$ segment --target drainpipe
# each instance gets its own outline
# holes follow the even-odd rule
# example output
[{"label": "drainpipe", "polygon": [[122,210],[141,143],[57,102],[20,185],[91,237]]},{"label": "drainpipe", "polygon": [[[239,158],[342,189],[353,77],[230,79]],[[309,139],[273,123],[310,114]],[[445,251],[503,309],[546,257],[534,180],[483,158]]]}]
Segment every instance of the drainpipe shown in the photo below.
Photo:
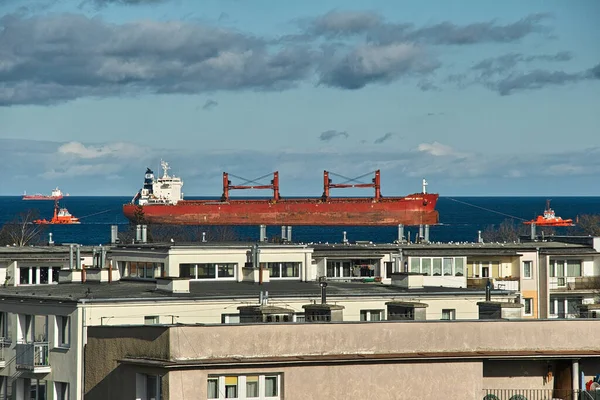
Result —
[{"label": "drainpipe", "polygon": [[112,259],[108,264],[108,283],[111,283],[112,281]]}]

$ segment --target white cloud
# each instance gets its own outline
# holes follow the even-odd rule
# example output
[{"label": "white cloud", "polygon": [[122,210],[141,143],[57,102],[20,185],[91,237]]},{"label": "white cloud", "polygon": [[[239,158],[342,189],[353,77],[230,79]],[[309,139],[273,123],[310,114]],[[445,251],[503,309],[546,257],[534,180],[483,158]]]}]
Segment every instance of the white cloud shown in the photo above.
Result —
[{"label": "white cloud", "polygon": [[427,153],[434,156],[453,156],[457,154],[452,147],[442,144],[436,141],[430,143],[422,143],[418,145],[417,149],[421,152]]},{"label": "white cloud", "polygon": [[143,151],[143,147],[129,143],[120,142],[96,146],[91,145],[87,146],[79,142],[70,142],[60,146],[56,152],[63,155],[72,155],[79,158],[86,159],[92,159],[110,157],[120,157],[124,156],[133,157],[140,155]]}]

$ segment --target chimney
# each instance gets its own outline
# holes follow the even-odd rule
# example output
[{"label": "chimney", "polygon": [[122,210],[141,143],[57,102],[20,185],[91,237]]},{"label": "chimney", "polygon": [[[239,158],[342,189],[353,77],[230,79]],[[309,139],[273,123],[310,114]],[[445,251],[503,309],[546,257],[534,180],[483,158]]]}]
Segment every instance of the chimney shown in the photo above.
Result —
[{"label": "chimney", "polygon": [[116,244],[118,241],[118,225],[111,225],[111,244]]},{"label": "chimney", "polygon": [[183,277],[161,277],[156,279],[156,290],[159,291],[171,293],[173,294],[178,293],[190,293],[190,287],[189,282],[190,282],[189,278]]},{"label": "chimney", "polygon": [[398,240],[399,242],[403,242],[404,240],[404,226],[403,224],[399,224],[398,227]]},{"label": "chimney", "polygon": [[482,231],[480,230],[478,230],[478,243],[483,243],[482,235]]},{"label": "chimney", "polygon": [[326,282],[322,282],[320,283],[321,291],[321,304],[327,304],[326,297],[326,292],[327,284]]},{"label": "chimney", "polygon": [[286,226],[282,226],[281,229],[281,237],[282,241],[286,241],[287,240],[286,233]]},{"label": "chimney", "polygon": [[72,270],[73,270],[74,264],[73,257],[74,259],[74,248],[73,244],[69,244],[69,269]]},{"label": "chimney", "polygon": [[81,262],[80,249],[80,245],[78,244],[74,246],[76,246],[76,251],[75,268],[79,270],[80,268],[81,270]]},{"label": "chimney", "polygon": [[54,242],[52,236],[54,235],[50,232],[48,235],[49,237],[48,241],[48,245],[50,246],[54,245]]},{"label": "chimney", "polygon": [[423,229],[423,225],[421,224],[419,225],[418,242],[420,243],[424,237]]},{"label": "chimney", "polygon": [[141,240],[141,225],[136,225],[136,234],[135,241],[139,243]]},{"label": "chimney", "polygon": [[260,227],[260,232],[259,241],[262,242],[266,241],[266,225],[261,224]]},{"label": "chimney", "polygon": [[286,236],[287,241],[292,242],[292,226],[287,226],[287,238]]},{"label": "chimney", "polygon": [[430,226],[428,224],[424,226],[424,241],[428,243],[429,241]]},{"label": "chimney", "polygon": [[146,243],[147,241],[147,225],[142,225],[141,228],[141,241],[142,243]]},{"label": "chimney", "polygon": [[531,240],[536,240],[536,225],[537,224],[533,223],[531,225]]}]

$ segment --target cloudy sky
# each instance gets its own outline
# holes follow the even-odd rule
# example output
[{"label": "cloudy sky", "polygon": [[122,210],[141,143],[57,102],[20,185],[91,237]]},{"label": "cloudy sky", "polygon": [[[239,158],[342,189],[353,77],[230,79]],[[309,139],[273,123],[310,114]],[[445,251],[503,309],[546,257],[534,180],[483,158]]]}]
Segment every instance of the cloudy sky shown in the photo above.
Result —
[{"label": "cloudy sky", "polygon": [[140,188],[146,166],[156,169],[161,158],[169,161],[175,173],[183,178],[187,195],[220,195],[222,171],[251,179],[279,169],[283,195],[320,195],[324,168],[350,178],[381,169],[384,195],[402,195],[420,190],[421,178],[428,178],[430,190],[445,195],[600,195],[600,3],[596,0],[561,1],[543,0],[380,1],[326,0],[312,1],[241,0],[0,0],[0,159],[3,165],[0,195],[50,191],[56,185],[73,195],[132,195]]}]

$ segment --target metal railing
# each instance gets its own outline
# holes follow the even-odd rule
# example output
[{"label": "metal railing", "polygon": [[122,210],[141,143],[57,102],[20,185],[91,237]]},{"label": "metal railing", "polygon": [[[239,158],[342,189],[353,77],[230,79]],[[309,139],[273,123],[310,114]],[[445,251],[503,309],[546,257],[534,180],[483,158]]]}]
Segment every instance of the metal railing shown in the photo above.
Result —
[{"label": "metal railing", "polygon": [[49,361],[49,344],[46,342],[37,342],[33,343],[17,343],[15,348],[16,352],[16,367],[26,368],[45,367],[50,366]]},{"label": "metal railing", "polygon": [[483,389],[482,400],[600,400],[600,391],[571,390],[549,389]]}]

